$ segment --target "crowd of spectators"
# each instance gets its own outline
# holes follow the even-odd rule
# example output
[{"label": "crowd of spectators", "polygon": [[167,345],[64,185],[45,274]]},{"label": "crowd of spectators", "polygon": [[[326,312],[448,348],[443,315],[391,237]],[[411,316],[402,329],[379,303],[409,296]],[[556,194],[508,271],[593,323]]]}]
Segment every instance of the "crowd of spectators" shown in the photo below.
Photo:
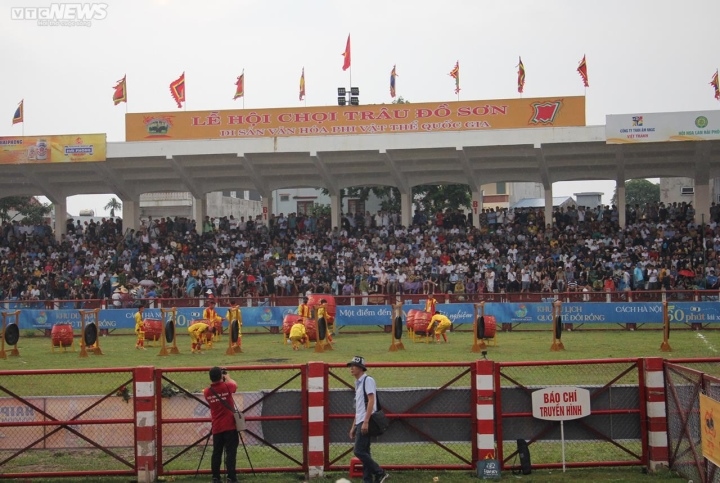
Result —
[{"label": "crowd of spectators", "polygon": [[268,220],[227,217],[203,220],[201,233],[196,232],[196,221],[185,218],[145,219],[137,230],[123,229],[122,220],[109,218],[100,222],[68,223],[67,233],[57,242],[49,225],[28,226],[16,221],[3,223],[0,238],[0,300],[91,299],[113,299],[114,294],[127,292],[136,298],[178,298],[203,296],[209,292],[221,297],[295,295],[312,292],[345,295],[436,293],[474,294],[507,292],[606,291],[677,289],[718,289],[717,253],[720,248],[720,209],[713,203],[707,223],[696,223],[692,204],[628,206],[625,229],[619,229],[617,207],[555,209],[552,226],[545,221],[543,209],[484,209],[474,217],[452,209],[432,216],[416,211],[410,226],[401,226],[399,213],[343,215],[341,226],[331,227],[327,217],[278,214]]}]

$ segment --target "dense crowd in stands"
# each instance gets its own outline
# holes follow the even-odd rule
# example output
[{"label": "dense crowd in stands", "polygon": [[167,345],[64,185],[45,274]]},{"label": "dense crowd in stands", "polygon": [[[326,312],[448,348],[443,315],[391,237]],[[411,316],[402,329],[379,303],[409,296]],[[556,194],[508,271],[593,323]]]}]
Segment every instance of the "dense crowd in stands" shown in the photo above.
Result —
[{"label": "dense crowd in stands", "polygon": [[203,220],[202,233],[197,233],[195,221],[184,218],[146,219],[138,230],[123,230],[121,219],[105,219],[100,222],[68,222],[67,233],[57,242],[49,225],[28,226],[16,221],[3,223],[0,238],[0,300],[89,299],[112,299],[116,293],[131,292],[135,298],[204,296],[209,291],[221,297],[283,295],[314,293],[355,294],[440,293],[471,294],[507,292],[604,291],[676,289],[718,289],[717,254],[720,249],[720,210],[713,202],[707,224],[695,223],[693,206],[685,203],[665,206],[661,203],[627,208],[625,229],[619,229],[616,207],[555,209],[553,226],[546,224],[543,209],[485,209],[474,217],[453,210],[428,217],[421,211],[415,213],[410,227],[401,226],[399,213],[343,215],[340,227],[331,227],[328,218],[279,214],[265,223],[260,216],[254,220],[227,218]]}]

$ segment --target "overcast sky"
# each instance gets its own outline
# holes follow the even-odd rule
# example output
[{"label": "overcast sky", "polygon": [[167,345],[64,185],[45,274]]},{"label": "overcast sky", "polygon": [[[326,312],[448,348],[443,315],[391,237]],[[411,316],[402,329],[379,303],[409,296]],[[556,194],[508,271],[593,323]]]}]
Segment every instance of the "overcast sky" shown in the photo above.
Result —
[{"label": "overcast sky", "polygon": [[[326,0],[108,0],[105,18],[87,27],[40,26],[33,20],[12,20],[11,7],[50,6],[47,0],[0,0],[0,135],[21,135],[22,125],[11,126],[12,115],[20,99],[25,99],[25,135],[107,132],[108,141],[123,141],[125,105],[112,105],[113,85],[127,74],[129,113],[178,110],[169,93],[169,83],[186,72],[187,110],[242,108],[242,100],[233,101],[235,79],[245,69],[245,108],[300,106],[298,87],[301,68],[305,68],[307,105],[336,105],[336,87],[348,85],[348,73],[341,70],[347,35],[352,34],[352,84],[361,88],[361,104],[389,103],[389,72],[397,64],[397,93],[411,102],[455,100],[454,81],[448,74],[458,59],[461,63],[461,99],[493,99],[517,97],[517,62],[520,54],[526,69],[525,97],[582,95],[585,91],[576,68],[583,55],[587,55],[589,82],[586,117],[588,125],[603,125],[607,114],[705,110],[720,108],[708,83],[720,63],[720,48],[716,36],[720,0],[673,1],[659,0],[554,1],[408,0],[360,0],[353,2]],[[603,191],[607,203],[614,192],[614,181],[555,183],[554,196],[567,195],[580,191]],[[111,195],[74,197],[67,200],[70,214],[86,208],[101,212]]]}]

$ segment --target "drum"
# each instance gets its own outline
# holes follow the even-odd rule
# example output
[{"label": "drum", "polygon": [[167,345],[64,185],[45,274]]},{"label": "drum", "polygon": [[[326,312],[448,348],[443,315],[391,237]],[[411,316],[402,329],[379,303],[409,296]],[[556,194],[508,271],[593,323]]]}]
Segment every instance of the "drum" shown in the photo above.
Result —
[{"label": "drum", "polygon": [[491,339],[495,337],[497,324],[495,316],[490,316],[486,315],[484,318],[484,325],[485,323],[484,332],[484,336],[483,338],[487,339]]},{"label": "drum", "polygon": [[306,328],[306,333],[310,341],[314,341],[316,340],[317,332],[317,325],[315,320],[311,319],[306,319],[304,323],[304,324]]},{"label": "drum", "polygon": [[413,330],[415,317],[417,313],[422,311],[416,309],[412,309],[408,311],[408,312],[406,320],[406,326],[408,330],[408,331],[412,332]]},{"label": "drum", "polygon": [[308,305],[311,309],[316,308],[320,306],[320,300],[324,299],[327,301],[326,308],[328,314],[333,322],[329,321],[329,323],[333,324],[336,314],[336,304],[334,296],[327,294],[312,294],[308,296]]},{"label": "drum", "polygon": [[72,345],[73,341],[73,332],[72,325],[68,324],[57,324],[52,327],[51,335],[52,345],[55,347],[68,347]]},{"label": "drum", "polygon": [[156,341],[161,339],[162,333],[162,327],[163,323],[162,320],[152,319],[144,319],[143,324],[143,330],[145,333],[145,340],[152,341]]},{"label": "drum", "polygon": [[297,314],[287,314],[284,316],[282,329],[286,339],[289,337],[292,326],[299,321],[302,317]]},{"label": "drum", "polygon": [[412,329],[415,334],[426,335],[427,328],[432,318],[432,314],[422,311],[417,311],[414,316],[413,321]]}]

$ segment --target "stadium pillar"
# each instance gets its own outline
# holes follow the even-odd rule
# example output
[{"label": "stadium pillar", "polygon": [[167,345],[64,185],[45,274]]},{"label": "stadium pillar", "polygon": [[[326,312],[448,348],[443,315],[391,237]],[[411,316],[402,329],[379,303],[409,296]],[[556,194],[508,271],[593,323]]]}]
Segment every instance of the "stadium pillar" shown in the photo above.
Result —
[{"label": "stadium pillar", "polygon": [[265,226],[270,230],[270,218],[273,213],[273,205],[272,203],[273,199],[271,193],[266,196],[262,195],[262,221]]},{"label": "stadium pillar", "polygon": [[626,207],[625,184],[625,179],[618,179],[616,182],[617,208],[618,210],[618,222],[621,229],[625,228],[626,222]]},{"label": "stadium pillar", "polygon": [[154,367],[143,366],[134,368],[134,394],[135,436],[135,454],[137,481],[141,482],[148,481],[155,481],[157,477],[156,439],[155,382],[154,378],[155,372]]},{"label": "stadium pillar", "polygon": [[341,228],[341,208],[340,197],[337,195],[330,195],[331,225],[331,229],[335,227]]},{"label": "stadium pillar", "polygon": [[550,185],[549,188],[545,188],[544,192],[545,204],[544,208],[545,222],[545,226],[549,225],[553,226],[553,200],[552,185]]},{"label": "stadium pillar", "polygon": [[196,230],[198,234],[202,234],[206,210],[206,203],[204,199],[198,198],[193,198],[193,203],[192,212],[193,218],[196,223]]},{"label": "stadium pillar", "polygon": [[123,230],[127,231],[128,229],[137,230],[137,223],[138,219],[137,204],[135,201],[131,200],[122,199],[122,212]]},{"label": "stadium pillar", "polygon": [[700,185],[696,180],[694,200],[695,216],[695,223],[699,224],[702,223],[708,223],[710,219],[709,209],[710,205],[710,194],[709,183],[705,180]]},{"label": "stadium pillar", "polygon": [[306,385],[308,394],[307,417],[308,429],[307,434],[308,476],[310,478],[323,477],[325,460],[325,425],[329,423],[325,418],[326,398],[327,393],[326,388],[325,363],[320,362],[309,362],[307,366],[307,381]]},{"label": "stadium pillar", "polygon": [[649,471],[653,472],[663,467],[667,467],[669,458],[668,445],[666,399],[666,388],[664,374],[664,361],[659,357],[643,358],[644,368],[645,400],[647,415],[647,438],[648,444],[647,467]]},{"label": "stadium pillar", "polygon": [[401,193],[400,197],[401,199],[401,225],[407,228],[410,226],[412,217],[412,197],[411,193]]},{"label": "stadium pillar", "polygon": [[483,207],[483,191],[471,191],[471,218],[473,227],[479,227],[479,215]]},{"label": "stadium pillar", "polygon": [[66,198],[62,198],[59,202],[54,204],[55,216],[55,223],[54,227],[55,237],[57,241],[61,241],[63,235],[67,233],[67,229],[66,225],[67,221],[67,202]]}]

